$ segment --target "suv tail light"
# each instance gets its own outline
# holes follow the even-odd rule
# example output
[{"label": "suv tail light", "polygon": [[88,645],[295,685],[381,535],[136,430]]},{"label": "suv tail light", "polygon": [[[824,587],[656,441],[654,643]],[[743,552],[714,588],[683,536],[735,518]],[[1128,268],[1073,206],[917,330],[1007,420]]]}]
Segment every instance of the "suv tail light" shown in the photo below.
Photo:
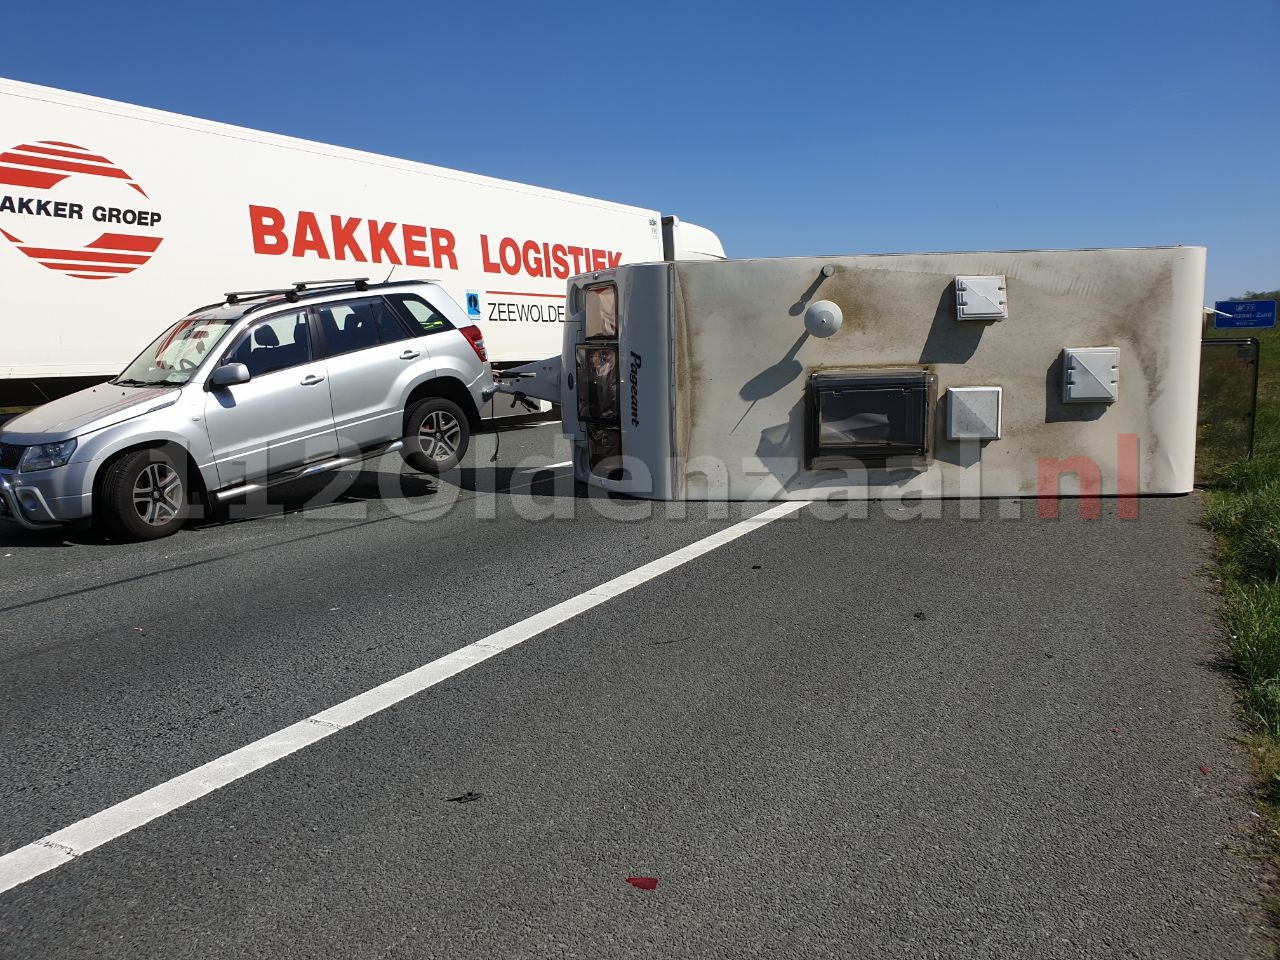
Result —
[{"label": "suv tail light", "polygon": [[470,325],[459,328],[460,332],[464,335],[475,351],[477,355],[482,362],[488,362],[488,359],[482,332],[477,325]]}]

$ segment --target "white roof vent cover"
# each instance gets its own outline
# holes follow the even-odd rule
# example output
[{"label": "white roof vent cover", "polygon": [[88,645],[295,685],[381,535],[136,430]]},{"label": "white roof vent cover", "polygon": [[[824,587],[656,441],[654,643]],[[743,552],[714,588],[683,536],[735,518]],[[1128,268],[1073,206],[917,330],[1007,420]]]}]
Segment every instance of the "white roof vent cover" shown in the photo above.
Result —
[{"label": "white roof vent cover", "polygon": [[1004,275],[996,276],[956,276],[954,282],[956,298],[956,320],[1006,320],[1008,316],[1006,281]]}]

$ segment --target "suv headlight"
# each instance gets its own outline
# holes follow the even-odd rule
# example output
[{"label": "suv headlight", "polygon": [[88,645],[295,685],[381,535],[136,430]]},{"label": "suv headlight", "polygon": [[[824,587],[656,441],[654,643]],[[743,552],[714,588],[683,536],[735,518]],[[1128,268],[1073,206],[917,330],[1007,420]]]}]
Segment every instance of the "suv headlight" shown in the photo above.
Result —
[{"label": "suv headlight", "polygon": [[65,465],[69,460],[78,445],[75,438],[61,442],[45,444],[29,447],[23,455],[18,466],[19,472],[31,472]]}]

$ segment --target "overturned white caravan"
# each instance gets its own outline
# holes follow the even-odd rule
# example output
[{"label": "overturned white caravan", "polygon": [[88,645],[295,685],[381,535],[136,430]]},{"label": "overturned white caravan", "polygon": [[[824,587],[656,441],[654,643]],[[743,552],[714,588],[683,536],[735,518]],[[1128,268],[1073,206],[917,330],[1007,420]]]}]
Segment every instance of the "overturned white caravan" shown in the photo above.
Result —
[{"label": "overturned white caravan", "polygon": [[571,278],[562,357],[526,369],[527,379],[506,387],[561,401],[564,433],[574,441],[576,477],[600,488],[646,498],[751,500],[847,498],[1177,494],[1192,489],[1201,315],[1206,251],[1201,247],[953,253],[635,264]]}]

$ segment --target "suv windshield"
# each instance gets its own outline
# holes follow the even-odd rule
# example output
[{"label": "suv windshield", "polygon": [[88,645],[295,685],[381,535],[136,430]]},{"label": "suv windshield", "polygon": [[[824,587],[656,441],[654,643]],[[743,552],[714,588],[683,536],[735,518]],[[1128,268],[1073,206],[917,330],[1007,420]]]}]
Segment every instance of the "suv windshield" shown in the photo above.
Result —
[{"label": "suv windshield", "polygon": [[235,323],[234,319],[191,316],[177,322],[158,338],[131,363],[112,383],[127,385],[180,385],[186,383],[208,353],[225,335]]}]

